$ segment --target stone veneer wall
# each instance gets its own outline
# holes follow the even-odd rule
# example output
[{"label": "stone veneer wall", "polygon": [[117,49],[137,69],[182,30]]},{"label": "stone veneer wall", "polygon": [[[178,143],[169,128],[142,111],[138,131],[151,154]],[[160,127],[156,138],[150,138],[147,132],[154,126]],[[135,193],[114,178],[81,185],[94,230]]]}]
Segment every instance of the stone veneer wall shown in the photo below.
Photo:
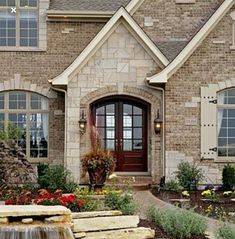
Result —
[{"label": "stone veneer wall", "polygon": [[135,13],[134,18],[139,24],[148,34],[152,40],[157,41],[182,40],[187,40],[191,38],[198,29],[208,17],[224,0],[195,0],[197,1],[189,0],[181,0],[183,1],[175,0],[145,0],[143,3]]},{"label": "stone veneer wall", "polygon": [[67,136],[68,140],[67,147],[67,166],[79,179],[80,175],[80,156],[90,149],[89,131],[88,129],[85,135],[81,136],[78,127],[78,122],[81,110],[85,110],[89,112],[90,103],[107,96],[126,95],[136,97],[146,101],[151,105],[151,111],[149,114],[149,157],[152,173],[155,179],[159,179],[162,173],[160,142],[160,137],[154,134],[152,124],[157,112],[161,107],[161,95],[158,91],[147,88],[144,82],[146,75],[151,72],[156,72],[160,70],[156,64],[132,35],[128,31],[123,25],[119,25],[102,46],[73,79],[71,79],[68,85],[68,125]]},{"label": "stone veneer wall", "polygon": [[182,160],[187,160],[191,162],[195,162],[200,165],[206,175],[208,183],[221,183],[221,172],[225,163],[214,162],[213,160],[201,161],[200,156],[200,88],[209,84],[216,84],[220,82],[225,82],[235,78],[235,50],[231,50],[232,42],[232,19],[229,14],[235,10],[235,6],[230,11],[215,28],[212,32],[197,50],[193,54],[176,74],[171,77],[166,85],[166,156],[167,174],[168,176],[175,170],[178,163]]},{"label": "stone veneer wall", "polygon": [[[49,162],[57,164],[64,162],[64,94],[60,92],[56,92],[52,90],[48,80],[58,75],[71,64],[74,60],[93,38],[102,27],[103,27],[104,23],[87,23],[55,22],[47,22],[47,44],[40,45],[42,48],[32,51],[27,50],[23,51],[17,51],[4,49],[0,50],[0,56],[1,60],[0,69],[0,91],[11,90],[26,90],[33,91],[48,97],[49,101]],[[45,19],[40,19],[40,21],[45,21]],[[47,16],[43,15],[42,18]]]}]

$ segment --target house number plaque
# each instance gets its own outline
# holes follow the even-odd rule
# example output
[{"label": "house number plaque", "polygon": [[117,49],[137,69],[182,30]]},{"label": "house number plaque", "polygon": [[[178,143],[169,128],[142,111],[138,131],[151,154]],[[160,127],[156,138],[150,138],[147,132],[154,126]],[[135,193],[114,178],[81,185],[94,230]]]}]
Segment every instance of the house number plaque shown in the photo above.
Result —
[{"label": "house number plaque", "polygon": [[192,126],[194,126],[198,125],[198,121],[197,118],[185,118],[185,125]]}]

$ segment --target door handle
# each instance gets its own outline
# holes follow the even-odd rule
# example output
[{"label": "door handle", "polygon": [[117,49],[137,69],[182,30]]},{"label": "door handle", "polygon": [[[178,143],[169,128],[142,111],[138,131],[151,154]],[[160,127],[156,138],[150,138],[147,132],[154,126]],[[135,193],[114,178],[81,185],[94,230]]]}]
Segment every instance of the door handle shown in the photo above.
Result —
[{"label": "door handle", "polygon": [[122,150],[123,147],[123,139],[120,139],[120,146]]},{"label": "door handle", "polygon": [[118,147],[118,139],[115,140],[115,146],[117,150]]}]

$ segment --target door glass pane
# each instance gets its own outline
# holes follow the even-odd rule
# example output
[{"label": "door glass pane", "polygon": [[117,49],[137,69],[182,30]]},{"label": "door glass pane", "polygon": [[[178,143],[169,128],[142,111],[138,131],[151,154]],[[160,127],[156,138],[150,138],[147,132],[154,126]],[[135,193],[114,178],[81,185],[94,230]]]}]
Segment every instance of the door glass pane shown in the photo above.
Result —
[{"label": "door glass pane", "polygon": [[134,138],[137,139],[142,139],[142,128],[134,128]]},{"label": "door glass pane", "polygon": [[127,114],[132,115],[132,105],[124,104],[123,109],[124,114]]},{"label": "door glass pane", "polygon": [[132,127],[132,117],[128,115],[124,115],[123,118],[123,126],[126,127]]},{"label": "door glass pane", "polygon": [[227,156],[227,148],[218,148],[218,156],[224,157],[222,156]]},{"label": "door glass pane", "polygon": [[142,116],[134,116],[133,119],[133,123],[134,127],[142,127]]},{"label": "door glass pane", "polygon": [[123,143],[123,150],[126,151],[132,151],[132,140],[124,140]]},{"label": "door glass pane", "polygon": [[97,116],[96,119],[96,126],[98,127],[105,126],[105,117],[103,116]]},{"label": "door glass pane", "polygon": [[132,128],[125,128],[123,131],[123,138],[126,139],[132,139]]},{"label": "door glass pane", "polygon": [[115,140],[106,140],[106,149],[109,150],[115,150]]},{"label": "door glass pane", "polygon": [[115,116],[111,116],[107,115],[106,118],[106,126],[109,127],[114,127],[115,125]]},{"label": "door glass pane", "polygon": [[109,115],[114,115],[115,113],[115,108],[114,104],[109,104],[111,105],[107,105],[106,108],[106,114]]},{"label": "door glass pane", "polygon": [[141,150],[143,148],[142,145],[142,140],[134,140],[133,143],[133,149],[137,150]]},{"label": "door glass pane", "polygon": [[100,115],[101,113],[101,115],[105,114],[105,107],[103,106],[96,109],[96,115]]},{"label": "door glass pane", "polygon": [[115,129],[113,128],[109,129],[107,129],[106,132],[106,138],[109,139],[114,139],[115,137]]},{"label": "door glass pane", "polygon": [[135,116],[136,115],[142,115],[142,109],[138,107],[134,106],[133,111]]}]

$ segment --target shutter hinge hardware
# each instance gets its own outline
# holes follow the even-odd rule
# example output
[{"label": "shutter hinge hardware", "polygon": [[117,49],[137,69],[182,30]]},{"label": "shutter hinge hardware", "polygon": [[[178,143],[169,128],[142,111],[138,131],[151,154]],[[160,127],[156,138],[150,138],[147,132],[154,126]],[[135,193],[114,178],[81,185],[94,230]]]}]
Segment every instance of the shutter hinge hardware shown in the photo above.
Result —
[{"label": "shutter hinge hardware", "polygon": [[217,152],[218,150],[218,148],[216,147],[209,149],[210,151]]},{"label": "shutter hinge hardware", "polygon": [[217,99],[209,101],[209,103],[217,104]]}]

